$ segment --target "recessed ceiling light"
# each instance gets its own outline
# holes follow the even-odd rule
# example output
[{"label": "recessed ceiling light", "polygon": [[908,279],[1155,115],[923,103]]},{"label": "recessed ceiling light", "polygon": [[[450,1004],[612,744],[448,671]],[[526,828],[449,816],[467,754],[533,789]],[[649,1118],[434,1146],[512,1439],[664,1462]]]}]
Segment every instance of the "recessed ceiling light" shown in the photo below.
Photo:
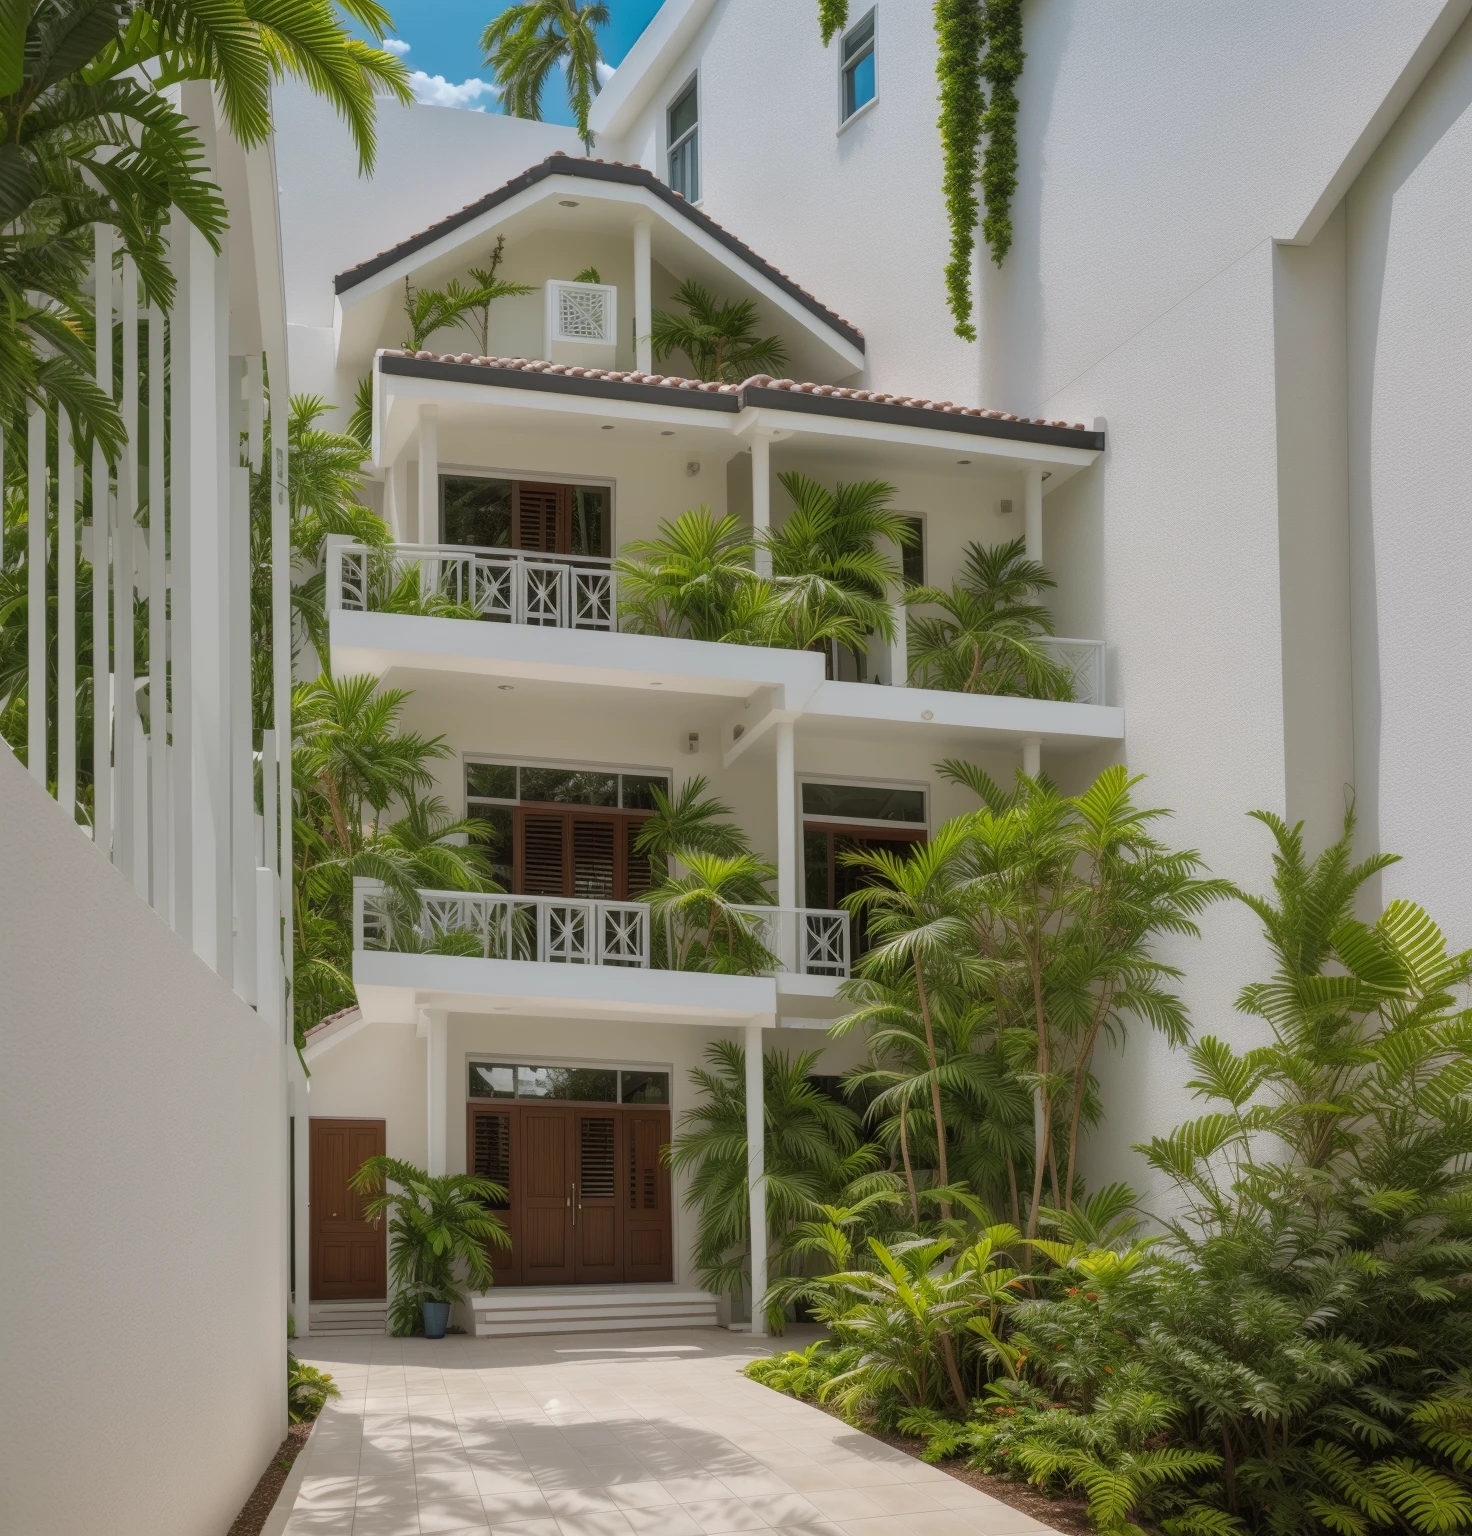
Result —
[{"label": "recessed ceiling light", "polygon": [[971,464],[973,460],[967,459],[959,459],[957,461],[958,465],[967,466]]},{"label": "recessed ceiling light", "polygon": [[571,208],[575,208],[579,206],[578,201],[565,199],[560,201],[560,206]]},{"label": "recessed ceiling light", "polygon": [[498,685],[498,691],[514,691],[514,686],[504,684],[502,685]]},{"label": "recessed ceiling light", "polygon": [[601,430],[608,431],[614,430],[614,425],[606,424],[601,427]]},{"label": "recessed ceiling light", "polygon": [[659,687],[663,686],[662,681],[651,681],[650,686],[653,687]]},{"label": "recessed ceiling light", "polygon": [[662,430],[660,435],[666,437],[674,435],[673,430]]}]

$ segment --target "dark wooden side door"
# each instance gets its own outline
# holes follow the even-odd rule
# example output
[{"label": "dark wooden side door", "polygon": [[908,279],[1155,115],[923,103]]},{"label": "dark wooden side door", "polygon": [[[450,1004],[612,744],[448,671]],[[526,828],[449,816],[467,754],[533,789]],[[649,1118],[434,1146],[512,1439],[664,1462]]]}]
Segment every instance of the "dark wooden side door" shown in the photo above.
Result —
[{"label": "dark wooden side door", "polygon": [[571,1156],[574,1110],[563,1105],[518,1105],[522,1134],[522,1160],[519,1183],[520,1207],[518,1224],[521,1238],[521,1282],[526,1285],[568,1283],[574,1280],[573,1209],[575,1175]]},{"label": "dark wooden side door", "polygon": [[310,1296],[312,1300],[383,1299],[386,1295],[386,1228],[382,1222],[376,1230],[362,1215],[362,1202],[348,1187],[348,1179],[369,1157],[385,1155],[385,1123],[381,1120],[312,1119],[310,1123]]},{"label": "dark wooden side door", "polygon": [[672,1280],[672,1222],[669,1172],[660,1153],[670,1138],[670,1110],[640,1106],[624,1108],[624,1165],[628,1181],[620,1192],[623,1204],[625,1279],[632,1284]]},{"label": "dark wooden side door", "polygon": [[622,1115],[612,1105],[606,1110],[578,1109],[575,1114],[577,1178],[574,1208],[575,1284],[617,1283],[623,1280],[622,1230],[616,1190]]}]

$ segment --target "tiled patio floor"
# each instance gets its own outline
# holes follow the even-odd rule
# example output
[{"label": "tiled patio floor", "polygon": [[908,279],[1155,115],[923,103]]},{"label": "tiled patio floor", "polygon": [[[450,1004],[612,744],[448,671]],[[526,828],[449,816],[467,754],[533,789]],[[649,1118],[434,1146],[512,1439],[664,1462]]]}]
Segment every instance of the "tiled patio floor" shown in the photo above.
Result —
[{"label": "tiled patio floor", "polygon": [[1021,1536],[1050,1528],[899,1452],[870,1439],[820,1411],[742,1378],[741,1368],[758,1350],[749,1339],[714,1329],[493,1340],[453,1337],[440,1341],[351,1338],[302,1340],[301,1356],[333,1372],[343,1395],[322,1414],[304,1453],[305,1470],[285,1536],[406,1536],[501,1531],[523,1536],[719,1536],[723,1533],[785,1531],[814,1536]]}]

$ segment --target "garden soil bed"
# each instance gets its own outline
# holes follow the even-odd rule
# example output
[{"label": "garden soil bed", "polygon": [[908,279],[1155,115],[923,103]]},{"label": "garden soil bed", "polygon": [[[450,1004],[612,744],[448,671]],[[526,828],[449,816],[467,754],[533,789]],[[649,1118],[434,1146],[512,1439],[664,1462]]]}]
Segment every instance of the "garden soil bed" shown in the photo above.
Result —
[{"label": "garden soil bed", "polygon": [[[1028,1484],[995,1477],[968,1467],[960,1457],[936,1463],[938,1469],[1033,1518],[1051,1526],[1066,1536],[1096,1536],[1096,1529],[1087,1516],[1087,1503],[1080,1499],[1047,1497]],[[854,1425],[870,1437],[919,1459],[925,1447],[924,1440],[881,1432],[868,1426]],[[831,1416],[850,1423],[830,1407],[804,1399]]]},{"label": "garden soil bed", "polygon": [[297,1457],[305,1446],[313,1424],[308,1421],[290,1426],[286,1437],[261,1476],[254,1490],[229,1530],[228,1536],[259,1536]]}]

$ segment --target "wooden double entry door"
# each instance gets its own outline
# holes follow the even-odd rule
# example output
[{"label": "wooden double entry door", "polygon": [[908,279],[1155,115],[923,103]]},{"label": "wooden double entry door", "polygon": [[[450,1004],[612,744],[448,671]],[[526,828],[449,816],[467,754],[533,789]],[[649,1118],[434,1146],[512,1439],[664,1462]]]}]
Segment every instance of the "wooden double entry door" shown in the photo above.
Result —
[{"label": "wooden double entry door", "polygon": [[672,1220],[669,1178],[661,1150],[669,1142],[669,1109],[639,1105],[522,1103],[468,1106],[467,1168],[507,1188],[509,1199],[499,1212],[512,1238],[511,1249],[491,1248],[497,1285],[648,1283],[672,1280]]}]

